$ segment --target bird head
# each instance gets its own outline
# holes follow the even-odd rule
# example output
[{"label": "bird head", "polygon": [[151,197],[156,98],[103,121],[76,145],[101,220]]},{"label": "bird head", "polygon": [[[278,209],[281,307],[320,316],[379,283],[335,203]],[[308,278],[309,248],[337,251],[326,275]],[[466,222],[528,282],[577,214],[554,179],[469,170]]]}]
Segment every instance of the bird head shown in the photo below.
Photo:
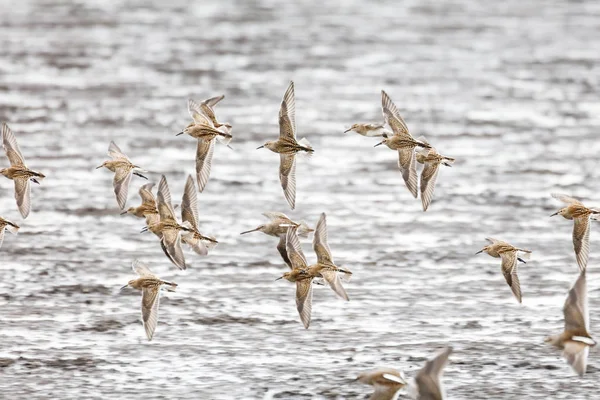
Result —
[{"label": "bird head", "polygon": [[554,216],[559,215],[563,216],[565,215],[567,211],[567,207],[563,208],[559,210],[553,214],[552,213],[551,217]]}]

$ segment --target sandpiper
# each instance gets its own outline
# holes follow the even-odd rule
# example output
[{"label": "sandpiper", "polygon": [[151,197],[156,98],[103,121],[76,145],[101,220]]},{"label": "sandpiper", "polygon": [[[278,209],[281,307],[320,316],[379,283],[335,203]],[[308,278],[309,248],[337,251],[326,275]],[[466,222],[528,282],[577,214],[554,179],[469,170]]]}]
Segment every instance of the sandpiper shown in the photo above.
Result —
[{"label": "sandpiper", "polygon": [[296,223],[284,214],[279,212],[266,212],[261,214],[270,220],[268,223],[260,225],[257,228],[240,233],[245,234],[253,232],[261,232],[271,236],[280,238],[277,248],[284,262],[291,268],[292,266],[287,254],[286,247],[286,236],[288,227],[296,227],[298,236],[303,237],[307,237],[310,232],[314,231],[303,221]]},{"label": "sandpiper", "polygon": [[198,229],[198,221],[197,198],[194,181],[191,175],[189,175],[186,183],[181,205],[182,221],[189,224],[192,230],[182,235],[182,241],[190,246],[194,252],[204,256],[208,254],[208,250],[212,248],[218,244],[217,240],[213,237],[205,236],[200,233]]},{"label": "sandpiper", "polygon": [[142,314],[142,321],[148,340],[151,341],[158,322],[158,315],[160,291],[163,287],[169,291],[174,291],[177,286],[176,283],[162,280],[153,274],[146,265],[136,259],[132,264],[133,271],[139,275],[139,278],[131,280],[124,286],[120,290],[130,287],[142,291],[142,302],[141,306]]},{"label": "sandpiper", "polygon": [[20,228],[19,226],[14,223],[7,220],[1,217],[0,218],[0,248],[2,245],[6,229],[7,231],[8,229],[11,233],[16,234]]},{"label": "sandpiper", "polygon": [[[444,156],[438,153],[435,148],[432,147],[428,149],[422,149],[416,153],[416,161],[424,165],[424,167],[421,176],[420,188],[423,211],[426,211],[432,200],[440,165],[451,167],[455,160],[456,159]],[[423,138],[423,143],[427,143]]]},{"label": "sandpiper", "polygon": [[369,399],[370,400],[391,400],[396,398],[399,391],[408,384],[403,373],[392,368],[379,368],[374,370],[361,373],[358,377],[357,380],[365,384],[373,386],[375,390]]},{"label": "sandpiper", "polygon": [[0,174],[14,181],[15,191],[15,196],[19,210],[23,218],[27,218],[31,210],[30,193],[30,181],[38,184],[46,176],[41,173],[31,170],[26,166],[24,158],[20,150],[15,137],[13,133],[6,123],[2,123],[2,143],[8,159],[11,165],[9,168],[0,169]]},{"label": "sandpiper", "polygon": [[281,105],[279,115],[280,136],[278,140],[274,141],[268,141],[257,149],[263,148],[263,147],[280,154],[280,171],[279,175],[284,194],[291,208],[295,209],[296,185],[296,153],[305,151],[308,156],[314,152],[310,144],[305,138],[296,142],[295,105],[294,85],[292,81],[290,84],[284,95]]},{"label": "sandpiper", "polygon": [[545,342],[563,350],[563,355],[571,366],[580,376],[584,375],[586,371],[589,348],[595,346],[596,342],[591,336],[589,332],[589,311],[587,297],[586,271],[585,269],[580,272],[578,279],[569,291],[568,295],[563,308],[565,324],[564,332],[560,334],[545,338]]},{"label": "sandpiper", "polygon": [[112,140],[109,146],[108,155],[113,159],[104,162],[99,166],[95,168],[98,169],[104,167],[115,173],[113,182],[114,190],[119,207],[124,210],[126,205],[129,186],[132,174],[136,175],[147,180],[147,177],[141,174],[143,172],[147,172],[131,162],[128,158]]},{"label": "sandpiper", "polygon": [[156,200],[152,192],[152,188],[154,187],[155,183],[148,183],[140,187],[139,192],[138,192],[142,200],[141,206],[135,207],[131,207],[121,213],[121,215],[127,214],[131,214],[139,218],[146,218],[146,226],[153,225],[159,221],[159,216],[157,208]]},{"label": "sandpiper", "polygon": [[[217,119],[214,110],[214,106],[224,99],[224,95],[214,97],[210,98],[202,102],[198,105],[194,106],[194,110],[200,112],[209,118],[215,128],[225,127],[226,133],[230,133],[232,126],[228,123],[220,123]],[[193,119],[196,120],[196,118]]]},{"label": "sandpiper", "polygon": [[287,272],[277,279],[285,279],[296,284],[296,301],[297,309],[304,327],[308,329],[311,321],[312,299],[312,286],[313,276],[308,272],[306,259],[302,251],[300,242],[295,227],[289,227],[286,236],[286,250],[292,266],[291,271]]},{"label": "sandpiper", "polygon": [[417,191],[418,189],[415,154],[415,147],[430,148],[431,146],[423,141],[415,140],[410,133],[406,124],[400,115],[397,108],[385,91],[382,90],[382,109],[385,122],[389,125],[393,132],[392,136],[383,133],[384,140],[374,146],[376,147],[384,143],[390,149],[398,151],[398,166],[401,172],[406,185],[412,195],[416,198],[418,195]]},{"label": "sandpiper", "polygon": [[177,134],[177,136],[185,133],[197,139],[196,166],[196,170],[198,189],[201,193],[209,180],[214,150],[215,139],[217,139],[227,146],[232,138],[228,128],[224,124],[219,127],[215,127],[210,117],[205,114],[201,106],[193,100],[188,99],[188,110],[194,121],[188,125],[183,131]]},{"label": "sandpiper", "polygon": [[379,124],[357,123],[352,125],[349,129],[345,130],[344,133],[350,132],[354,132],[367,137],[380,137],[384,135],[384,134],[388,135],[392,135],[392,132],[387,131],[384,124]]},{"label": "sandpiper", "polygon": [[519,255],[519,252],[523,258],[528,258],[531,252],[530,250],[522,249],[513,246],[505,242],[492,238],[484,238],[492,244],[486,246],[476,254],[484,252],[493,257],[502,259],[501,269],[507,283],[511,288],[512,292],[520,303],[522,302],[522,296],[520,287],[520,283],[518,275],[518,261],[525,262]]},{"label": "sandpiper", "polygon": [[443,370],[448,362],[448,358],[454,349],[448,347],[431,360],[427,361],[424,366],[417,374],[415,378],[415,385],[410,386],[409,390],[413,398],[420,400],[443,400],[445,397],[445,391],[440,380],[443,374]]},{"label": "sandpiper", "polygon": [[159,182],[157,199],[158,201],[158,210],[160,218],[158,222],[143,229],[142,232],[149,230],[156,234],[160,239],[161,247],[165,254],[174,265],[183,270],[187,268],[183,251],[181,244],[180,232],[190,232],[194,231],[189,222],[184,222],[181,226],[177,221],[174,210],[172,205],[170,191],[164,174]]},{"label": "sandpiper", "polygon": [[575,198],[562,194],[553,193],[551,196],[568,205],[550,216],[560,215],[569,220],[574,220],[573,237],[573,242],[576,258],[580,271],[585,270],[587,266],[589,254],[590,218],[596,220],[599,218],[600,210],[593,208],[588,208]]},{"label": "sandpiper", "polygon": [[344,273],[347,277],[352,274],[349,270],[340,268],[335,265],[327,240],[327,236],[326,214],[322,213],[316,227],[313,239],[313,248],[317,256],[317,263],[309,267],[308,271],[313,277],[322,278],[326,281],[334,292],[341,298],[347,301],[349,300],[347,293],[342,284],[340,278],[339,273]]}]

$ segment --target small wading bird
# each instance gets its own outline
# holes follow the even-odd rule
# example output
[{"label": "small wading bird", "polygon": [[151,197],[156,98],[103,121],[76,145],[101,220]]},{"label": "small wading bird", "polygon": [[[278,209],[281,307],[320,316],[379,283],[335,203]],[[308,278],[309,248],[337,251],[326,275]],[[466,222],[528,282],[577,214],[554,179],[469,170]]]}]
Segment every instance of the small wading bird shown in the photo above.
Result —
[{"label": "small wading bird", "polygon": [[374,370],[362,373],[358,376],[357,380],[362,383],[373,386],[375,391],[369,398],[369,400],[390,400],[394,399],[399,391],[403,388],[408,385],[403,373],[391,368],[379,368]]},{"label": "small wading bird", "polygon": [[393,132],[392,136],[385,134],[381,135],[384,137],[383,141],[375,145],[375,147],[384,144],[390,149],[398,151],[398,166],[401,172],[406,185],[413,196],[417,198],[418,194],[415,149],[416,147],[431,148],[430,145],[419,140],[415,140],[410,133],[406,124],[400,115],[397,108],[385,91],[382,91],[382,110],[385,122],[389,125]]},{"label": "small wading bird", "polygon": [[308,234],[313,231],[303,220],[298,223],[293,221],[283,213],[275,212],[265,212],[262,215],[269,219],[268,223],[260,225],[255,229],[247,231],[241,233],[241,235],[253,232],[261,232],[267,235],[280,238],[277,248],[284,262],[292,269],[292,266],[286,251],[286,235],[289,227],[293,227],[297,228],[297,234],[301,237],[308,237]]},{"label": "small wading bird", "polygon": [[194,232],[191,226],[187,221],[180,225],[177,221],[174,210],[172,205],[170,191],[164,174],[159,182],[157,199],[158,201],[158,210],[160,218],[158,222],[143,229],[142,232],[149,230],[160,238],[161,248],[170,261],[179,268],[183,270],[187,268],[183,251],[181,244],[180,232]]},{"label": "small wading bird", "polygon": [[517,248],[505,242],[492,238],[484,238],[492,244],[486,246],[476,254],[484,252],[493,257],[502,259],[501,269],[507,283],[511,288],[512,292],[520,303],[522,302],[522,297],[519,278],[518,275],[518,261],[525,263],[523,259],[518,256],[520,252],[524,258],[528,258],[531,252],[532,251],[528,250]]},{"label": "small wading bird", "polygon": [[563,333],[545,338],[546,342],[564,351],[563,355],[571,366],[580,376],[584,375],[586,371],[589,348],[595,346],[596,342],[591,336],[589,332],[589,311],[587,297],[586,270],[582,270],[577,280],[569,292],[563,308],[565,327]]},{"label": "small wading bird", "polygon": [[573,242],[576,258],[580,271],[586,270],[589,256],[590,219],[598,220],[600,211],[594,208],[587,208],[575,198],[562,194],[552,193],[552,197],[568,205],[550,216],[560,215],[569,220],[574,220],[573,235]]},{"label": "small wading bird", "polygon": [[354,132],[366,137],[380,137],[384,135],[384,134],[391,135],[392,133],[386,130],[384,124],[357,124],[352,125],[349,129],[345,130],[344,133],[350,132]]},{"label": "small wading bird", "polygon": [[148,267],[136,259],[132,264],[133,271],[139,275],[139,278],[131,280],[124,286],[120,290],[130,287],[142,291],[142,300],[141,304],[142,320],[146,335],[149,341],[152,340],[158,321],[158,317],[160,290],[164,288],[168,291],[175,291],[177,283],[165,281],[160,279],[151,272]]},{"label": "small wading bird", "polygon": [[[427,210],[432,200],[440,165],[451,167],[455,160],[454,158],[443,156],[437,152],[434,147],[427,149],[422,149],[416,153],[416,161],[424,165],[424,167],[421,176],[420,188],[423,211]],[[423,143],[428,143],[424,140],[423,138]]]},{"label": "small wading bird", "polygon": [[121,215],[127,214],[131,214],[139,218],[146,218],[146,226],[153,225],[159,221],[159,216],[158,212],[155,198],[152,192],[152,188],[154,187],[154,183],[148,183],[139,188],[139,194],[142,200],[141,206],[135,207],[131,207],[127,210],[122,212]]},{"label": "small wading bird", "polygon": [[202,102],[198,105],[194,105],[194,110],[200,110],[202,114],[209,118],[215,128],[219,128],[224,127],[227,133],[231,132],[232,126],[228,123],[219,123],[216,117],[214,110],[214,106],[224,99],[224,94],[219,96],[210,98]]},{"label": "small wading bird", "polygon": [[0,218],[0,248],[2,245],[6,229],[7,231],[8,229],[11,233],[16,234],[20,228],[19,226],[1,217]]},{"label": "small wading bird", "polygon": [[297,309],[304,327],[308,329],[311,321],[312,299],[312,282],[314,277],[308,272],[308,265],[305,257],[302,251],[298,236],[294,227],[289,227],[286,236],[286,250],[292,266],[292,269],[276,280],[285,279],[296,284],[296,301]]},{"label": "small wading bird", "polygon": [[[212,107],[216,102],[211,102],[214,98],[200,105],[190,98],[188,101],[188,110],[193,120],[183,131],[177,134],[177,136],[185,133],[198,140],[196,156],[196,175],[199,192],[203,191],[209,179],[210,175],[215,143],[216,138],[229,147],[232,136],[229,132],[232,126],[228,124],[220,124],[216,128],[212,120],[216,121]],[[210,117],[204,112],[210,109]]]},{"label": "small wading bird", "polygon": [[296,154],[300,152],[305,152],[309,157],[314,151],[308,141],[304,138],[298,142],[296,138],[295,107],[294,83],[290,81],[290,84],[284,95],[281,105],[279,115],[280,136],[278,140],[274,141],[268,141],[257,149],[266,148],[280,155],[280,171],[279,175],[284,194],[291,208],[295,209],[296,185]]},{"label": "small wading bird", "polygon": [[147,180],[147,177],[141,174],[143,172],[147,172],[131,162],[128,158],[112,140],[109,146],[108,155],[113,159],[104,162],[95,169],[99,169],[104,167],[115,173],[113,182],[114,190],[119,207],[123,210],[126,205],[128,194],[129,185],[133,174]]},{"label": "small wading bird", "polygon": [[213,237],[205,236],[200,233],[198,229],[198,221],[197,198],[194,181],[191,175],[189,175],[186,184],[181,205],[182,220],[184,224],[188,223],[191,230],[182,235],[182,241],[190,246],[194,252],[204,256],[208,254],[208,250],[214,247],[218,244],[217,240]]},{"label": "small wading bird", "polygon": [[327,240],[327,236],[326,214],[322,213],[316,227],[313,239],[313,249],[317,256],[317,263],[309,267],[308,271],[311,276],[324,279],[335,293],[344,300],[349,301],[347,293],[342,284],[338,273],[344,273],[346,278],[352,274],[349,270],[339,268],[335,264]]},{"label": "small wading bird", "polygon": [[19,210],[23,218],[27,218],[31,209],[30,192],[31,188],[29,182],[31,181],[38,184],[46,176],[41,173],[31,170],[26,166],[24,158],[20,150],[14,135],[6,123],[2,123],[2,141],[4,150],[11,165],[9,168],[0,169],[0,174],[14,181],[15,191],[15,196]]}]

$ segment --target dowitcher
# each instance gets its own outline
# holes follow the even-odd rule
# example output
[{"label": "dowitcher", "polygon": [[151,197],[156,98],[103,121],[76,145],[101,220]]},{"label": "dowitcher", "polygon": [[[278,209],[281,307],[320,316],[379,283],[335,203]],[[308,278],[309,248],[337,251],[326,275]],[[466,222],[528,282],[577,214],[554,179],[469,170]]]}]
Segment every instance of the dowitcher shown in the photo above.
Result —
[{"label": "dowitcher", "polygon": [[289,227],[286,234],[286,246],[287,254],[291,263],[292,269],[276,280],[283,279],[296,283],[296,301],[297,309],[304,327],[308,329],[311,321],[312,299],[312,285],[313,277],[307,270],[308,267],[306,259],[302,251],[300,242],[295,227]]},{"label": "dowitcher", "polygon": [[201,105],[198,105],[194,100],[188,99],[188,110],[194,121],[188,125],[183,131],[177,134],[178,135],[185,133],[198,140],[196,156],[196,173],[199,192],[203,191],[209,179],[210,175],[215,143],[215,139],[217,139],[227,146],[233,137],[229,132],[230,127],[223,125],[218,128],[214,125],[210,117],[205,114]]},{"label": "dowitcher", "polygon": [[445,397],[445,391],[440,380],[443,374],[443,370],[447,364],[449,356],[453,351],[452,347],[448,347],[431,360],[427,361],[424,366],[417,374],[415,378],[415,385],[411,387],[411,393],[415,399],[426,400],[443,400]]},{"label": "dowitcher", "polygon": [[148,171],[143,170],[138,166],[133,164],[130,160],[112,140],[109,146],[108,155],[113,159],[104,162],[95,169],[98,169],[104,167],[115,173],[113,182],[114,190],[119,207],[123,210],[126,205],[128,194],[129,185],[133,174],[147,180],[147,178],[140,173]]},{"label": "dowitcher", "polygon": [[1,217],[0,218],[0,246],[1,248],[3,242],[5,231],[8,230],[13,234],[17,234],[17,233],[20,228],[19,226]]},{"label": "dowitcher", "polygon": [[138,193],[142,200],[141,206],[135,207],[130,207],[125,211],[120,214],[122,215],[127,214],[131,214],[139,218],[145,218],[146,222],[146,226],[153,225],[159,221],[159,216],[157,208],[156,200],[152,192],[152,188],[154,187],[154,183],[147,183],[140,188]]},{"label": "dowitcher", "polygon": [[408,189],[415,198],[418,196],[417,189],[418,184],[417,181],[415,147],[430,148],[429,144],[414,139],[410,133],[406,124],[400,115],[397,108],[385,91],[382,90],[382,109],[385,122],[389,125],[393,132],[392,136],[383,133],[383,141],[375,145],[375,147],[384,144],[390,149],[398,151],[398,166]]},{"label": "dowitcher", "polygon": [[384,135],[384,134],[391,135],[392,133],[386,130],[384,124],[365,124],[357,123],[352,125],[349,129],[343,132],[345,133],[350,132],[354,132],[367,137],[380,137]]},{"label": "dowitcher", "polygon": [[151,341],[158,322],[158,314],[160,293],[161,287],[169,291],[174,291],[177,286],[176,283],[162,280],[153,274],[147,266],[136,259],[132,264],[133,271],[139,275],[139,278],[131,280],[124,286],[120,290],[130,287],[142,291],[142,302],[141,306],[142,314],[142,321],[148,340]]},{"label": "dowitcher", "polygon": [[284,214],[279,212],[266,212],[261,214],[270,220],[268,223],[260,225],[257,228],[240,233],[245,234],[253,232],[261,232],[271,236],[280,238],[277,248],[284,262],[292,269],[292,266],[287,254],[286,247],[286,236],[288,227],[296,227],[298,236],[303,237],[307,237],[310,232],[314,231],[303,221],[296,223]]},{"label": "dowitcher", "polygon": [[[454,158],[447,157],[439,154],[434,147],[427,149],[422,149],[416,153],[416,161],[424,165],[424,167],[421,176],[420,188],[423,211],[426,211],[432,200],[440,165],[451,167],[455,160]],[[424,139],[423,143],[427,143]]]},{"label": "dowitcher", "polygon": [[560,215],[569,220],[574,220],[573,237],[573,243],[577,262],[580,270],[585,270],[587,266],[589,255],[590,218],[597,220],[600,211],[594,208],[586,208],[581,202],[574,198],[566,195],[553,193],[551,196],[568,205],[550,216]]},{"label": "dowitcher", "polygon": [[337,295],[341,298],[347,301],[349,300],[347,293],[342,284],[340,278],[339,273],[344,273],[347,278],[353,273],[346,269],[342,269],[335,265],[327,240],[328,236],[327,234],[326,215],[322,213],[316,226],[313,241],[313,248],[317,256],[317,263],[309,267],[308,271],[310,275],[319,278],[323,278]]},{"label": "dowitcher", "polygon": [[194,181],[191,175],[189,175],[186,183],[181,205],[182,221],[189,224],[192,230],[182,235],[182,241],[187,244],[199,255],[207,255],[209,250],[218,244],[217,240],[213,237],[205,236],[200,233],[198,229],[198,221],[197,198]]},{"label": "dowitcher", "polygon": [[284,194],[291,208],[295,209],[296,185],[296,153],[305,151],[308,156],[314,152],[308,141],[304,137],[301,141],[296,141],[295,104],[294,83],[290,82],[289,86],[284,95],[281,105],[279,115],[280,136],[278,140],[274,141],[268,141],[257,149],[263,148],[263,147],[280,154],[280,170],[279,175]]},{"label": "dowitcher", "polygon": [[159,216],[160,216],[159,222],[148,226],[142,231],[149,230],[156,234],[160,239],[161,247],[165,254],[174,265],[183,270],[187,268],[183,251],[181,244],[180,231],[187,232],[194,231],[189,223],[185,221],[181,226],[177,221],[174,210],[172,205],[170,191],[164,174],[159,182],[157,199]]},{"label": "dowitcher", "polygon": [[399,391],[403,388],[408,385],[403,373],[391,368],[379,368],[374,370],[361,373],[358,377],[357,380],[364,384],[373,386],[375,390],[369,399],[370,400],[390,400],[395,399]]},{"label": "dowitcher", "polygon": [[484,238],[492,244],[486,246],[476,254],[484,252],[493,257],[502,259],[501,269],[507,283],[511,288],[512,292],[520,303],[522,302],[522,297],[519,278],[518,275],[518,261],[525,262],[517,253],[521,253],[523,258],[528,258],[531,251],[529,250],[517,248],[505,242],[492,238]]},{"label": "dowitcher", "polygon": [[579,277],[569,292],[563,308],[565,324],[564,332],[560,334],[552,336],[546,338],[544,341],[564,351],[563,355],[571,366],[580,376],[584,375],[586,371],[589,348],[595,346],[596,342],[591,336],[589,332],[589,313],[587,296],[586,272],[584,268],[580,273]]},{"label": "dowitcher", "polygon": [[31,210],[30,193],[30,181],[38,184],[46,176],[41,173],[31,170],[26,166],[24,158],[20,150],[15,137],[13,133],[6,123],[2,123],[2,143],[8,159],[11,165],[9,168],[0,169],[0,174],[14,181],[15,191],[15,196],[19,210],[23,218],[27,218]]}]

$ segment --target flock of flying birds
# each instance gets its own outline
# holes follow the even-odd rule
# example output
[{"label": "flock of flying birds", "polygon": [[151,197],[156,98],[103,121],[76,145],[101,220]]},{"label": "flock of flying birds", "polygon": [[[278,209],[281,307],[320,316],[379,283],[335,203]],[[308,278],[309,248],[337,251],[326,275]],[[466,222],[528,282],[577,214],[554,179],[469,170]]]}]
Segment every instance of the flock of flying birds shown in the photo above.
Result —
[{"label": "flock of flying birds", "polygon": [[[116,199],[122,213],[145,219],[146,226],[141,232],[150,231],[156,236],[165,255],[178,268],[184,270],[187,266],[182,244],[188,245],[196,254],[204,256],[219,242],[213,237],[200,234],[196,191],[202,192],[209,180],[215,141],[230,147],[232,125],[217,121],[214,108],[225,96],[218,96],[199,103],[189,99],[187,108],[193,120],[177,135],[186,134],[197,139],[196,162],[196,179],[188,175],[181,204],[181,223],[177,217],[165,175],[160,178],[156,198],[153,193],[154,183],[145,183],[138,191],[143,202],[138,206],[126,208],[132,174],[145,179],[145,171],[131,161],[114,142],[109,143],[109,159],[96,168],[105,168],[114,173],[113,185]],[[327,238],[326,216],[323,212],[313,230],[304,221],[294,222],[281,212],[266,212],[267,223],[242,233],[261,232],[279,239],[277,249],[290,270],[280,277],[296,284],[296,303],[301,322],[308,329],[311,321],[313,284],[329,286],[337,296],[348,302],[349,297],[341,281],[349,279],[353,272],[335,265]],[[579,375],[585,374],[589,349],[596,344],[589,332],[589,314],[587,302],[586,270],[589,254],[590,219],[600,219],[600,209],[588,208],[576,199],[565,195],[552,195],[567,205],[554,214],[574,221],[573,243],[580,274],[569,292],[563,308],[565,327],[561,334],[548,337],[546,341],[562,350],[568,362]],[[355,124],[347,130],[364,136],[384,138],[374,146],[384,145],[398,152],[398,166],[408,190],[416,199],[420,188],[423,211],[427,210],[431,203],[440,165],[451,166],[456,159],[440,155],[423,136],[415,140],[390,97],[382,90],[382,107],[384,124]],[[412,383],[408,383],[403,374],[395,369],[383,368],[361,374],[357,380],[376,388],[370,399],[393,399],[405,386],[415,399],[444,399],[440,377],[453,348],[447,347],[420,370]],[[280,134],[278,140],[268,141],[262,146],[280,155],[279,176],[285,197],[291,209],[295,209],[296,187],[296,155],[311,155],[315,151],[306,139],[296,140],[294,85],[292,81],[283,97],[279,113]],[[14,181],[16,203],[24,220],[29,215],[31,208],[30,196],[31,182],[38,184],[46,176],[27,167],[14,135],[7,124],[2,124],[2,143],[11,167],[0,169],[0,174]],[[142,262],[135,260],[131,266],[139,278],[131,280],[122,289],[129,287],[142,291],[142,321],[148,341],[152,339],[157,325],[160,290],[174,291],[178,284],[160,279]],[[486,238],[490,243],[480,251],[501,259],[501,270],[515,297],[521,303],[522,297],[518,273],[518,262],[524,262],[531,252],[496,239]],[[313,232],[313,248],[317,259],[314,264],[308,264],[299,240]],[[16,234],[20,226],[0,217],[0,247],[6,230]],[[417,177],[417,162],[423,165],[419,185]]]}]

